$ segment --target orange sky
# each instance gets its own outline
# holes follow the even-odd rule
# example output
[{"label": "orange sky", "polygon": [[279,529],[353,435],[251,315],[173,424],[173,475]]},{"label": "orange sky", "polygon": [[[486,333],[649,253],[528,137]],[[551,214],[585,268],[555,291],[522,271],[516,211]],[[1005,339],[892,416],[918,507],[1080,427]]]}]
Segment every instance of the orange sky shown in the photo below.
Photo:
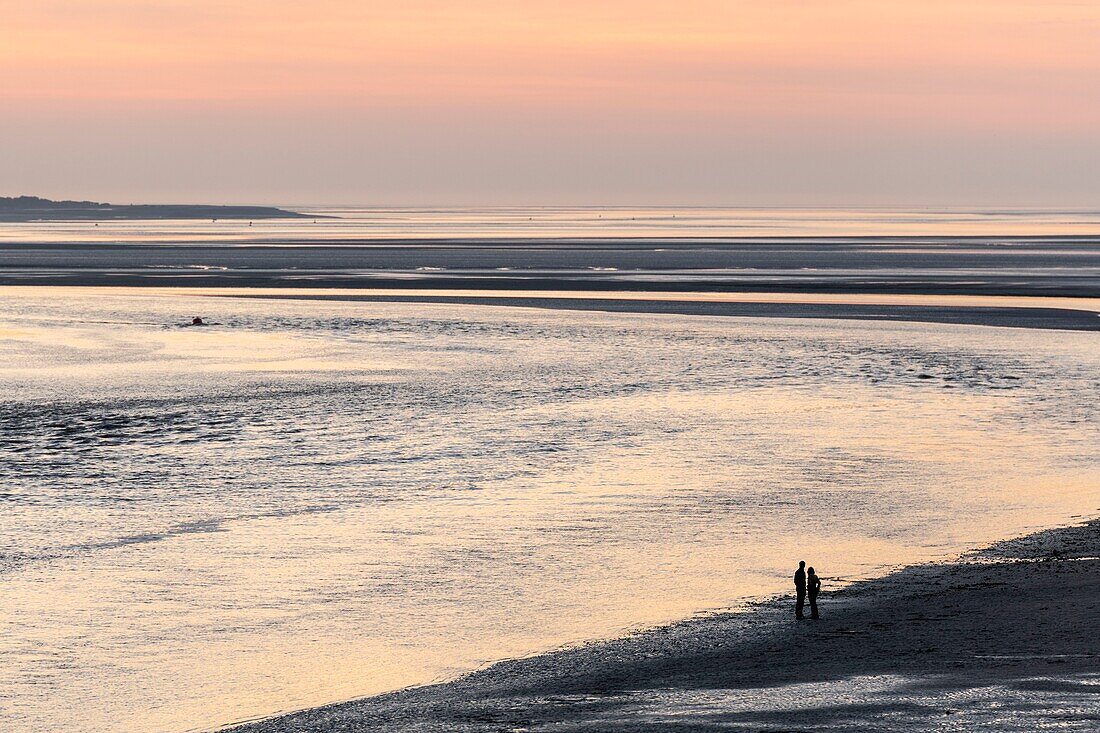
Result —
[{"label": "orange sky", "polygon": [[[968,203],[1003,198],[1016,203],[1049,196],[1051,181],[1061,181],[1060,200],[1079,205],[1100,192],[1089,170],[1100,154],[1100,3],[730,0],[580,2],[576,0],[381,1],[39,0],[31,3],[0,0],[0,100],[5,112],[0,132],[25,142],[20,152],[0,148],[0,192],[83,190],[99,181],[104,192],[147,191],[150,197],[310,198],[351,201],[380,197],[486,201],[515,196],[536,201],[602,196],[603,201],[759,203],[837,203],[828,198],[869,200],[892,189],[894,198],[931,201],[937,179],[934,162],[942,158],[953,196],[970,194]],[[255,164],[262,176],[230,175],[233,184],[212,188],[195,175],[196,155],[213,147],[205,166]],[[836,170],[845,190],[826,192],[824,178],[802,187],[782,183],[806,168]],[[118,170],[90,175],[85,162],[91,142],[109,149]],[[284,185],[273,179],[270,160],[280,143],[297,151],[287,159]],[[639,184],[645,160],[654,172],[674,174],[665,186]],[[978,169],[965,187],[958,182],[960,154]],[[1003,178],[1016,163],[1023,179],[1015,191]],[[1049,168],[1064,157],[1081,169]],[[681,160],[663,149],[683,145]]]}]

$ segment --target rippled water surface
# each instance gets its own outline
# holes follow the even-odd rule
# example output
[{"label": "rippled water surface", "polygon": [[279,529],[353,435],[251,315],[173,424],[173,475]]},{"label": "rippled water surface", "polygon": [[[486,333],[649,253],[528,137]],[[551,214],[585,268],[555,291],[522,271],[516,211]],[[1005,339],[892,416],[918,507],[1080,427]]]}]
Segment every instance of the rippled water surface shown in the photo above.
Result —
[{"label": "rippled water surface", "polygon": [[[27,288],[0,293],[0,726],[4,731],[200,731],[238,720],[452,676],[482,664],[738,603],[786,588],[792,563],[804,556],[833,583],[1096,512],[1100,504],[1100,354],[1094,334],[936,325],[599,314],[465,306],[257,300]],[[205,328],[179,327],[197,312],[216,324]]]}]

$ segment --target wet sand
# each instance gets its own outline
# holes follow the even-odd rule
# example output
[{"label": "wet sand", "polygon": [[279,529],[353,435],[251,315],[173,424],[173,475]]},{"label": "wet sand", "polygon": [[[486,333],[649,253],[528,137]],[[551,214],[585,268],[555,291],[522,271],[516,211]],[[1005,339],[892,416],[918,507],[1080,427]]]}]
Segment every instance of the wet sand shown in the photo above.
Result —
[{"label": "wet sand", "polygon": [[1100,297],[1100,238],[1083,236],[911,237],[778,237],[770,238],[652,237],[424,239],[311,239],[298,235],[251,237],[237,231],[238,240],[202,239],[180,234],[152,241],[119,237],[101,241],[84,241],[82,232],[55,233],[59,241],[43,241],[16,229],[0,240],[0,284],[227,287],[402,288],[524,290],[887,293]]},{"label": "wet sand", "polygon": [[[195,284],[190,286],[125,286],[0,285],[0,293],[8,297],[41,295],[45,290],[56,296],[106,293],[118,295],[165,296],[358,302],[363,303],[428,303],[531,308],[602,312],[766,318],[796,318],[919,322],[1038,329],[1100,331],[1100,298],[1021,296],[836,293],[645,292],[629,290],[613,292],[439,289],[382,289],[299,287],[212,287]],[[218,305],[196,305],[195,311],[216,319]]]},{"label": "wet sand", "polygon": [[[288,235],[211,234],[212,239],[135,239],[79,240],[80,232],[55,235],[79,237],[76,241],[41,241],[16,229],[0,245],[0,286],[96,287],[241,291],[259,296],[370,301],[439,302],[616,312],[755,317],[865,319],[1100,331],[1100,237],[1084,236],[687,237],[495,238],[388,239],[355,238],[310,240]],[[900,294],[924,297],[907,302],[888,302]]]},{"label": "wet sand", "polygon": [[1046,531],[997,545],[950,562],[903,568],[883,578],[849,583],[824,575],[821,620],[794,621],[791,598],[770,599],[741,612],[706,616],[616,639],[520,660],[502,662],[458,680],[315,709],[235,728],[236,733],[288,733],[292,731],[710,731],[714,730],[915,731],[970,730],[1031,731],[1046,728],[1096,731],[1100,718],[1100,520],[1088,524]]},{"label": "wet sand", "polygon": [[1082,298],[1067,308],[1068,298],[1034,298],[1020,297],[984,298],[980,296],[917,296],[892,302],[886,297],[881,302],[869,301],[856,294],[809,298],[794,294],[761,293],[752,295],[729,293],[696,294],[680,293],[555,294],[551,295],[497,293],[474,295],[440,292],[435,294],[413,293],[376,293],[347,291],[335,294],[289,292],[225,293],[234,297],[275,298],[372,302],[444,303],[603,312],[719,316],[897,321],[1087,331],[1100,331],[1100,299]]}]

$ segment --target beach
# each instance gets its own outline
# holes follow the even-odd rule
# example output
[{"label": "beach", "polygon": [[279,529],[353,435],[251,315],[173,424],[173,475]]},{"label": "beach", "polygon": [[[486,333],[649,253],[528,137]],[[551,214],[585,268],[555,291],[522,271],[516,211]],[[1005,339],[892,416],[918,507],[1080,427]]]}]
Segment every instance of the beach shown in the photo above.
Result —
[{"label": "beach", "polygon": [[[0,225],[0,478],[5,511],[0,518],[0,727],[18,732],[64,728],[109,733],[181,733],[261,720],[260,729],[671,729],[921,729],[916,717],[944,709],[947,728],[972,729],[996,708],[1032,727],[1063,710],[1075,726],[1091,712],[1088,656],[1060,656],[1093,628],[1069,600],[1057,614],[1073,633],[1052,641],[1039,608],[1006,593],[1045,598],[1040,569],[1071,592],[1088,559],[1018,563],[962,552],[1093,516],[1097,502],[1100,251],[1095,237],[1049,231],[965,236],[699,236],[523,237],[506,223],[506,236],[413,238],[400,227],[425,227],[419,215],[373,240],[374,218],[259,222],[40,223]],[[826,579],[820,622],[793,625],[789,577],[803,555]],[[437,229],[462,231],[463,216],[446,214]],[[1024,688],[1035,709],[1023,712],[1012,696]],[[569,214],[594,227],[595,211]],[[988,615],[999,601],[1017,615]],[[934,605],[949,596],[959,612]]]},{"label": "beach", "polygon": [[1100,723],[1100,601],[1095,590],[1100,566],[1100,520],[1001,542],[951,561],[905,567],[878,579],[851,583],[829,578],[821,602],[822,619],[795,621],[791,596],[774,597],[742,612],[709,615],[607,641],[495,665],[455,681],[312,710],[231,729],[237,733],[267,733],[359,731],[592,731],[635,730],[673,732],[729,730],[790,731],[1095,730]]},{"label": "beach", "polygon": [[53,1],[5,4],[0,33],[0,495],[0,733],[1100,733],[1100,86],[1100,2],[865,2],[301,0]]}]

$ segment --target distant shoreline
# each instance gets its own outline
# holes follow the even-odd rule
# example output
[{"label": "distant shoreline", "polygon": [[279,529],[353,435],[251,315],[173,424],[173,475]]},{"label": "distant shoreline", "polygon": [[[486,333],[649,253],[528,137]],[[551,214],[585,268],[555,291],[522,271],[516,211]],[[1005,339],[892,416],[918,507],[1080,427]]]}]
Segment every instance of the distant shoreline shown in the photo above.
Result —
[{"label": "distant shoreline", "polygon": [[1100,597],[1094,591],[1100,567],[1100,519],[1004,541],[955,561],[906,567],[887,576],[842,587],[827,578],[821,621],[794,621],[791,597],[767,599],[745,611],[706,616],[620,638],[517,660],[505,661],[455,680],[317,708],[225,729],[240,733],[445,730],[466,733],[506,730],[568,730],[577,733],[627,729],[685,733],[728,729],[825,730],[878,729],[909,732],[936,729],[935,721],[949,721],[953,729],[988,729],[996,714],[1013,724],[1005,730],[1033,730],[1049,725],[1085,725],[1100,718],[1100,689],[1088,682],[1100,662]]},{"label": "distant shoreline", "polygon": [[159,220],[179,220],[223,219],[244,220],[322,218],[274,207],[260,206],[192,205],[129,204],[121,205],[88,201],[56,201],[30,196],[10,198],[0,197],[0,222],[6,223],[80,221]]}]

